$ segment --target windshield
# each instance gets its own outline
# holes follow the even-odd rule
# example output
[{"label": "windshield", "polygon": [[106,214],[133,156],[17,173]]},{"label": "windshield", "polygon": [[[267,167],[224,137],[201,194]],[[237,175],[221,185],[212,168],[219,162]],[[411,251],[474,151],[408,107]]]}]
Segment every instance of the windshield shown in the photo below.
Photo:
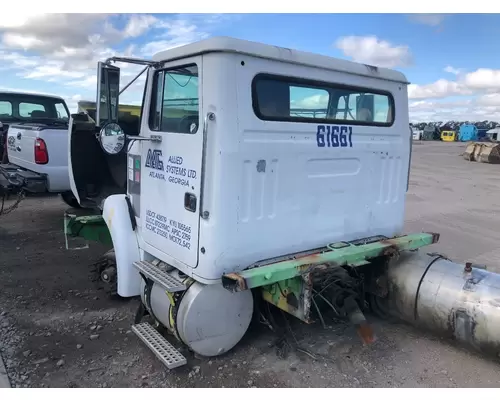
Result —
[{"label": "windshield", "polygon": [[25,94],[7,93],[0,93],[0,121],[6,122],[10,121],[23,122],[67,123],[69,119],[69,111],[64,101],[57,98]]}]

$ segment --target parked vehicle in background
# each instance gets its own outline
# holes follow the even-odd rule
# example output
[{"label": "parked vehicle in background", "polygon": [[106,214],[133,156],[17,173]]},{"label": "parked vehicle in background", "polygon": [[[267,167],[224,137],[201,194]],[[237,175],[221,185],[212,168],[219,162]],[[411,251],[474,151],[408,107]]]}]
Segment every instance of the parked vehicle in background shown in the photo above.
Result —
[{"label": "parked vehicle in background", "polygon": [[451,131],[447,130],[441,132],[441,140],[444,141],[449,142],[453,142],[458,140],[458,136],[456,131]]},{"label": "parked vehicle in background", "polygon": [[475,125],[471,124],[464,124],[460,126],[459,133],[459,141],[465,142],[468,141],[473,141],[478,140],[478,129]]},{"label": "parked vehicle in background", "polygon": [[80,207],[71,191],[68,169],[68,132],[69,110],[64,100],[57,96],[30,93],[12,92],[2,91],[0,95],[0,121],[2,125],[3,152],[0,167],[0,187],[5,191],[22,191],[34,193],[60,193],[63,200],[72,207]]},{"label": "parked vehicle in background", "polygon": [[440,132],[438,128],[436,126],[429,124],[424,129],[422,135],[422,140],[440,140],[441,138]]},{"label": "parked vehicle in background", "polygon": [[500,128],[494,128],[487,131],[486,136],[489,141],[496,142],[500,141]]},{"label": "parked vehicle in background", "polygon": [[412,129],[412,134],[413,140],[422,140],[422,136],[423,132],[422,130],[414,129]]}]

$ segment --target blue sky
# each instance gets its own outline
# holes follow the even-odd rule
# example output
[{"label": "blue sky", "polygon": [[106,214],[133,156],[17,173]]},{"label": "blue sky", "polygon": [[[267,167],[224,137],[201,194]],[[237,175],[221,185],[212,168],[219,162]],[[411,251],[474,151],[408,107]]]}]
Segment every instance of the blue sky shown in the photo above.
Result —
[{"label": "blue sky", "polygon": [[[44,92],[63,96],[73,111],[79,99],[94,100],[96,62],[112,55],[151,57],[154,52],[216,35],[224,35],[323,54],[397,69],[404,72],[412,84],[409,88],[411,121],[462,119],[500,121],[500,41],[493,39],[500,36],[500,15],[490,14],[281,14],[222,14],[212,15],[190,14],[49,14],[23,13],[0,19],[0,88],[5,89]],[[130,89],[125,100],[133,103],[141,100],[141,81]],[[122,69],[124,81],[138,69],[128,66]]]}]

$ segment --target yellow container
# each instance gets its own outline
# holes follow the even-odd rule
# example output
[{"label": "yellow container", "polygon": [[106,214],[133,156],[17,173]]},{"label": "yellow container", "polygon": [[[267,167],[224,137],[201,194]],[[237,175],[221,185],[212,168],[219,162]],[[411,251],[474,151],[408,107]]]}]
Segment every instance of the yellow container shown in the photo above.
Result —
[{"label": "yellow container", "polygon": [[444,141],[448,142],[452,142],[457,140],[457,133],[454,131],[442,131],[441,134],[441,140]]},{"label": "yellow container", "polygon": [[[127,114],[133,116],[140,117],[141,111],[141,106],[123,104],[119,104],[119,118],[121,114],[126,116]],[[95,115],[96,107],[96,103],[91,101],[78,101],[78,112],[85,112],[89,113],[89,111]]]}]

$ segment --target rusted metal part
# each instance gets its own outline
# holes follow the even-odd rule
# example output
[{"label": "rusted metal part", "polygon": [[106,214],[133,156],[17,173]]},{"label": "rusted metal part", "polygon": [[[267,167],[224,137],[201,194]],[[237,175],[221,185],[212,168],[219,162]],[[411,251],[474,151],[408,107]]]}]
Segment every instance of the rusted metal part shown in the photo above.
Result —
[{"label": "rusted metal part", "polygon": [[222,281],[223,287],[231,291],[242,291],[248,289],[245,279],[237,273],[228,273],[230,274],[226,274],[222,277]]},{"label": "rusted metal part", "polygon": [[348,320],[356,327],[356,330],[362,341],[364,345],[372,344],[375,340],[375,336],[374,332],[372,328],[368,323],[364,315],[353,297],[350,297],[345,299],[345,305],[347,313]]},{"label": "rusted metal part", "polygon": [[357,332],[360,337],[364,345],[369,345],[375,342],[375,335],[372,327],[367,322],[363,322],[357,326]]},{"label": "rusted metal part", "polygon": [[262,287],[262,296],[264,300],[274,305],[284,311],[292,315],[306,323],[312,323],[315,321],[310,318],[311,290],[311,284],[309,280],[302,279],[302,277],[296,277],[294,278]]},{"label": "rusted metal part", "polygon": [[329,245],[325,251],[298,257],[253,268],[249,268],[239,273],[231,273],[223,275],[222,280],[223,286],[230,291],[246,290],[269,285],[309,273],[318,269],[326,269],[339,266],[363,264],[372,259],[383,256],[393,257],[405,250],[414,250],[435,243],[439,240],[439,233],[418,233],[381,240],[365,244],[355,245],[349,242],[347,246],[335,247],[336,244]]}]

